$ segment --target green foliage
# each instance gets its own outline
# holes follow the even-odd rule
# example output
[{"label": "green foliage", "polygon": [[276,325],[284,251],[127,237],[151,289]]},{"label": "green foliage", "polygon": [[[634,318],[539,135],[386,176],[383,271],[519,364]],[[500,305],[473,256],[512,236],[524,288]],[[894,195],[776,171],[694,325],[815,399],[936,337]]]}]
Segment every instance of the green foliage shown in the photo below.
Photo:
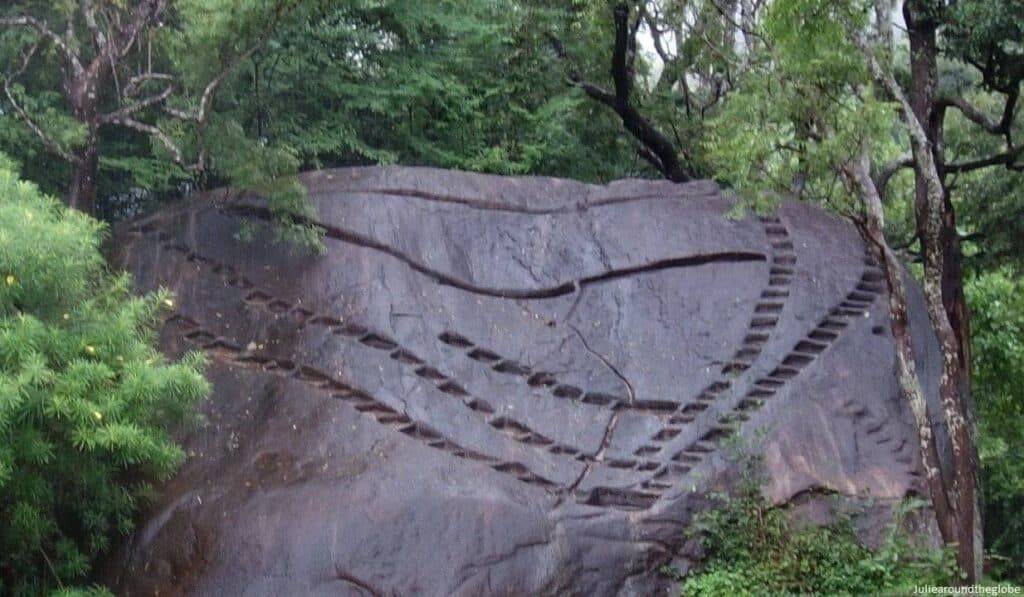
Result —
[{"label": "green foliage", "polygon": [[1024,3],[1018,1],[994,2],[983,0],[961,0],[950,5],[945,16],[948,23],[943,32],[944,49],[950,56],[966,63],[981,65],[982,75],[987,87],[995,89],[1008,89],[1019,86],[1024,71]]},{"label": "green foliage", "polygon": [[[148,490],[147,479],[168,477],[184,456],[168,435],[170,427],[191,418],[191,407],[208,392],[201,355],[193,353],[171,364],[154,348],[152,328],[160,311],[173,303],[167,291],[133,298],[128,277],[108,275],[99,248],[106,228],[83,214],[67,209],[12,173],[9,163],[0,163],[0,580],[0,594],[33,595],[84,580],[95,558],[109,549],[113,536],[129,532],[136,506]],[[94,589],[78,594],[98,594]]]},{"label": "green foliage", "polygon": [[956,570],[952,553],[930,549],[918,544],[903,529],[904,516],[921,504],[909,501],[896,510],[893,525],[880,549],[872,551],[858,542],[849,516],[839,516],[836,522],[827,526],[798,525],[786,509],[770,505],[761,492],[757,461],[746,455],[741,462],[744,473],[734,495],[717,495],[720,505],[697,516],[693,532],[699,534],[707,556],[701,569],[684,580],[681,594],[691,596],[788,594],[862,595],[910,591],[914,585],[948,585]]},{"label": "green foliage", "polygon": [[53,592],[50,597],[112,597],[112,593],[104,587],[98,586],[92,586],[90,587],[81,587],[63,588]]},{"label": "green foliage", "polygon": [[228,173],[232,186],[252,192],[266,198],[268,207],[274,219],[275,240],[322,252],[325,248],[322,242],[323,231],[306,222],[314,215],[307,191],[294,177],[299,167],[299,159],[288,146],[273,146],[253,143],[246,136],[237,122],[218,118],[215,124],[216,132],[210,145],[216,157],[214,164],[218,171]]},{"label": "green foliage", "polygon": [[[136,113],[136,119],[161,128],[190,164],[206,153],[202,172],[183,169],[159,139],[122,126],[104,125],[99,128],[100,167],[98,213],[107,220],[125,217],[194,189],[226,185],[264,195],[280,224],[277,237],[320,248],[318,231],[302,224],[312,206],[293,176],[300,170],[349,165],[403,163],[507,174],[550,174],[599,181],[644,172],[629,142],[621,137],[614,116],[565,82],[566,66],[551,49],[549,36],[576,24],[582,43],[570,42],[575,52],[589,57],[604,41],[588,22],[575,18],[577,9],[515,0],[446,0],[426,3],[415,0],[302,0],[185,0],[171,3],[161,26],[150,29],[100,89],[100,112],[111,112],[123,106],[116,90],[132,77],[149,69],[169,76],[142,82],[137,91],[139,98],[160,94],[171,79],[175,90],[166,100]],[[54,51],[38,55],[15,83],[16,97],[43,130],[71,152],[81,147],[83,132],[65,104]],[[27,177],[52,194],[65,192],[70,168],[48,152],[4,99],[0,99],[0,149],[15,157]],[[32,0],[0,8],[0,15],[30,12],[60,30],[68,20],[78,39],[90,39],[75,3],[48,3]],[[0,28],[0,59],[15,65],[35,34],[23,28]],[[229,67],[210,104],[210,118],[200,125],[170,115],[197,112],[206,88]],[[134,2],[108,2],[110,11],[127,12]]]},{"label": "green foliage", "polygon": [[304,169],[363,163],[403,163],[509,174],[556,174],[590,180],[606,178],[623,169],[614,162],[623,155],[612,124],[602,112],[594,123],[594,106],[564,82],[564,67],[548,48],[546,34],[564,27],[569,16],[562,10],[542,8],[511,0],[447,0],[431,3],[408,0],[373,1],[305,2],[272,34],[268,42],[245,66],[245,74],[233,80],[233,105],[221,104],[223,114],[244,125],[247,136],[269,145],[288,147]]},{"label": "green foliage", "polygon": [[1024,520],[1020,517],[1024,509],[1024,461],[1018,456],[1024,453],[1024,386],[1020,383],[1024,376],[1024,280],[1010,268],[1003,268],[972,277],[965,289],[974,315],[972,326],[974,377],[974,388],[979,420],[979,448],[985,493],[985,530],[989,547],[996,556],[993,560],[993,575],[1024,583]]},{"label": "green foliage", "polygon": [[[127,199],[160,197],[211,184],[226,184],[265,195],[279,224],[277,237],[320,249],[318,231],[298,223],[312,209],[305,191],[294,179],[300,164],[292,147],[285,144],[268,145],[264,139],[254,138],[219,105],[232,106],[231,98],[205,106],[204,97],[231,83],[241,65],[274,28],[290,19],[294,3],[287,0],[195,0],[171,3],[161,22],[167,26],[150,26],[124,57],[108,57],[110,73],[103,77],[96,94],[99,114],[110,114],[136,103],[145,107],[130,113],[139,125],[128,127],[110,123],[99,126],[97,142],[100,157],[98,214],[111,220],[137,213],[137,205],[122,205]],[[0,150],[9,152],[22,163],[26,175],[53,194],[65,191],[70,167],[52,167],[60,158],[43,150],[43,143],[18,114],[14,101],[55,144],[71,155],[81,154],[89,141],[85,117],[73,115],[64,96],[66,84],[55,65],[64,61],[58,50],[44,47],[23,72],[5,73],[4,77],[19,77],[12,87],[11,100],[0,102]],[[82,4],[27,1],[0,8],[0,16],[29,14],[66,34],[67,42],[88,64],[92,34],[86,29]],[[0,60],[14,65],[39,38],[30,28],[4,27],[0,29]],[[101,25],[130,20],[138,2],[98,2]],[[162,132],[163,136],[147,134],[145,127]],[[212,117],[197,116],[208,108]],[[143,73],[157,73],[147,80]],[[146,98],[165,98],[148,102]]]},{"label": "green foliage", "polygon": [[1017,272],[1024,264],[1024,219],[1019,216],[1024,213],[1024,176],[1005,178],[985,176],[964,176],[963,189],[971,193],[957,202],[963,216],[960,221],[963,248],[969,267],[978,271],[998,270],[1010,265]]},{"label": "green foliage", "polygon": [[865,4],[854,2],[837,3],[825,0],[790,0],[771,4],[762,27],[771,50],[758,58],[747,75],[708,124],[709,132],[705,146],[716,177],[739,191],[744,198],[755,205],[780,194],[818,202],[842,213],[856,212],[856,198],[837,171],[867,143],[877,161],[884,162],[898,152],[898,117],[893,105],[874,97],[863,56],[850,40],[848,31],[862,26],[866,20]]}]

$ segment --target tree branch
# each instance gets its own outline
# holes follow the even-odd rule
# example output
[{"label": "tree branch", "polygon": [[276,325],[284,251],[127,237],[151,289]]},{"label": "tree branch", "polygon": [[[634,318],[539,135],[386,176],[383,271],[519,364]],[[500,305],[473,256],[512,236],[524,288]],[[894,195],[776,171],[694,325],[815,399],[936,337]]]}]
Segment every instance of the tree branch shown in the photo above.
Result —
[{"label": "tree branch", "polygon": [[112,60],[110,53],[109,41],[100,27],[96,18],[96,8],[94,0],[81,0],[81,8],[83,16],[87,29],[89,30],[96,48],[97,54],[105,56]]},{"label": "tree branch", "polygon": [[174,117],[183,120],[190,120],[202,125],[208,117],[213,98],[218,88],[242,61],[248,58],[263,46],[264,41],[262,39],[238,56],[206,86],[201,97],[198,108],[191,110],[180,110],[164,105],[165,112]]},{"label": "tree branch", "polygon": [[34,29],[42,36],[54,43],[71,66],[76,76],[84,70],[81,62],[66,40],[51,30],[45,22],[28,15],[23,15],[16,17],[0,17],[0,26],[17,26],[28,27]]},{"label": "tree branch", "polygon": [[974,439],[969,420],[969,406],[958,385],[962,352],[960,341],[943,300],[942,282],[946,265],[942,234],[945,209],[945,190],[934,158],[932,144],[908,99],[890,71],[882,69],[872,51],[859,36],[854,39],[867,60],[872,77],[898,101],[909,137],[918,175],[923,186],[923,200],[915,207],[923,258],[923,288],[928,315],[943,356],[939,387],[939,397],[949,436],[954,468],[947,494],[951,520],[957,530],[952,540],[959,543],[958,562],[973,579],[974,572],[973,555],[978,536],[973,529],[976,520],[978,487],[973,451]]},{"label": "tree branch", "polygon": [[125,57],[133,46],[139,34],[145,29],[148,22],[158,19],[166,8],[167,0],[143,0],[132,13],[131,18],[127,24],[118,30],[119,43],[116,51],[118,59]]},{"label": "tree branch", "polygon": [[120,125],[143,133],[153,137],[160,141],[170,153],[173,161],[184,169],[190,171],[198,170],[202,168],[202,161],[190,165],[184,162],[182,151],[174,141],[162,130],[159,127],[138,121],[126,114],[122,115],[117,112],[108,115],[109,119],[106,123]]},{"label": "tree branch", "polygon": [[[762,35],[751,27],[745,25],[737,22],[732,15],[728,14],[726,10],[720,6],[716,0],[711,0],[711,4],[727,24],[744,35],[745,37],[754,38],[765,41]],[[741,7],[741,18],[746,16],[753,17],[752,13],[751,15],[742,14],[745,12]]]},{"label": "tree branch", "polygon": [[887,185],[889,181],[900,169],[913,166],[914,162],[912,154],[908,153],[904,153],[888,163],[884,165],[874,178],[874,184],[880,197],[884,198]]},{"label": "tree branch", "polygon": [[664,173],[664,166],[659,158],[651,150],[641,145],[637,150],[638,155],[648,162],[657,170]]},{"label": "tree branch", "polygon": [[611,73],[614,84],[616,102],[622,105],[628,105],[632,84],[632,71],[629,66],[628,54],[630,34],[628,5],[619,4],[614,7],[615,37],[611,67]]},{"label": "tree branch", "polygon": [[126,97],[133,97],[138,94],[140,87],[146,82],[152,80],[173,81],[174,77],[169,74],[148,72],[131,77],[124,88],[123,95]]},{"label": "tree branch", "polygon": [[174,87],[169,84],[161,93],[133,103],[123,107],[113,112],[99,116],[100,122],[106,124],[118,122],[131,115],[146,108],[163,102],[173,93]]},{"label": "tree branch", "polygon": [[[612,77],[615,83],[615,91],[611,92],[599,86],[583,80],[577,71],[570,67],[567,77],[570,84],[580,88],[591,98],[613,109],[619,116],[628,132],[642,144],[640,155],[657,169],[665,178],[677,182],[686,182],[694,177],[680,164],[679,153],[674,144],[643,117],[637,109],[629,103],[629,97],[632,84],[631,75],[626,55],[629,44],[628,38],[631,30],[628,21],[628,7],[619,4],[615,9],[616,38],[612,62]],[[557,56],[564,61],[569,61],[564,45],[555,35],[548,35],[549,39]]]},{"label": "tree branch", "polygon": [[922,172],[928,182],[929,192],[936,196],[931,198],[941,200],[942,190],[931,148],[931,144],[921,123],[917,118],[909,101],[892,74],[882,69],[874,54],[867,46],[863,39],[857,38],[855,42],[867,60],[870,71],[877,82],[883,86],[886,90],[898,103],[911,141],[912,153],[918,170]]},{"label": "tree branch", "polygon": [[663,32],[658,28],[655,16],[648,12],[643,16],[647,24],[655,50],[661,59],[665,67],[668,68],[669,63],[673,61],[674,57],[670,56],[664,46],[662,38]]},{"label": "tree branch", "polygon": [[621,119],[626,129],[650,151],[660,162],[662,166],[660,170],[665,177],[676,182],[684,182],[693,178],[692,174],[686,170],[680,162],[678,150],[672,142],[649,122],[630,102],[633,75],[627,56],[631,31],[628,5],[619,4],[614,8],[615,38],[611,72],[615,87],[614,95],[606,93],[593,93],[584,86],[584,90],[592,97],[614,109]]},{"label": "tree branch", "polygon": [[1016,102],[1020,91],[1015,90],[1007,94],[1007,98],[1001,118],[997,121],[972,105],[960,96],[945,96],[936,99],[936,108],[943,109],[950,107],[955,107],[969,120],[980,126],[989,133],[996,135],[1003,135],[1009,133],[1013,118]]},{"label": "tree branch", "polygon": [[76,164],[80,162],[78,158],[67,151],[54,139],[39,126],[16,100],[11,90],[10,85],[12,81],[24,73],[40,45],[38,39],[22,56],[20,67],[12,73],[4,77],[3,86],[5,95],[16,113],[26,124],[41,140],[45,148],[59,156],[70,163]]},{"label": "tree branch", "polygon": [[1015,170],[1019,169],[1022,165],[1015,164],[1017,158],[1024,154],[1024,145],[1007,150],[1002,153],[987,157],[969,161],[948,164],[944,165],[944,172],[957,173],[968,172],[988,167],[1000,165],[1004,165],[1008,168]]}]

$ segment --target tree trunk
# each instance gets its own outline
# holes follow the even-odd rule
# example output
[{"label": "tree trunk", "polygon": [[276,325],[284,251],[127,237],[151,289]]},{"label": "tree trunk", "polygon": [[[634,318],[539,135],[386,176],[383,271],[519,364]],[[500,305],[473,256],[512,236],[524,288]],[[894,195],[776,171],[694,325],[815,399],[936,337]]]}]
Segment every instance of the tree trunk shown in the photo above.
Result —
[{"label": "tree trunk", "polygon": [[79,162],[72,165],[73,170],[67,197],[67,202],[69,206],[90,215],[94,215],[95,208],[96,186],[96,178],[98,171],[98,147],[96,137],[90,137],[87,142],[86,147],[78,154]]},{"label": "tree trunk", "polygon": [[860,231],[884,273],[889,291],[890,326],[894,341],[900,387],[913,415],[919,442],[919,452],[932,505],[943,542],[949,544],[957,542],[957,532],[952,514],[953,505],[949,501],[945,482],[942,477],[938,451],[916,365],[909,323],[907,295],[903,277],[903,269],[884,236],[884,211],[881,198],[870,174],[870,158],[865,147],[859,157],[848,164],[845,171],[860,196],[864,211],[864,219]]},{"label": "tree trunk", "polygon": [[927,0],[909,0],[903,5],[910,46],[911,83],[909,100],[912,116],[921,127],[922,139],[913,140],[922,155],[915,168],[915,212],[922,255],[925,266],[925,292],[930,317],[943,353],[943,369],[940,381],[940,396],[952,446],[953,466],[946,476],[951,512],[958,536],[957,559],[970,584],[980,579],[982,556],[977,459],[969,379],[969,320],[963,293],[960,249],[955,224],[955,215],[941,176],[943,144],[941,116],[934,108],[938,50],[936,36],[940,6]]},{"label": "tree trunk", "polygon": [[[979,457],[977,451],[977,425],[971,385],[971,371],[970,316],[964,291],[964,281],[960,237],[957,231],[955,210],[949,197],[949,189],[945,190],[938,250],[943,252],[943,269],[940,283],[943,307],[948,317],[958,349],[958,361],[954,380],[964,420],[966,442],[962,445],[966,453],[965,461],[970,467],[963,472],[971,476],[962,483],[971,490],[961,497],[961,516],[970,516],[970,524],[973,571],[968,573],[973,582],[981,578],[984,560],[982,503]],[[941,138],[942,122],[938,121],[936,137]],[[941,160],[938,164],[941,173]],[[922,255],[925,248],[922,242]]]},{"label": "tree trunk", "polygon": [[72,179],[69,186],[67,201],[70,206],[90,215],[94,215],[97,190],[96,184],[99,154],[98,139],[98,131],[100,123],[99,106],[99,92],[106,63],[98,57],[76,76],[65,83],[65,91],[73,117],[86,128],[86,138],[84,146],[77,155],[77,160],[73,165]]}]

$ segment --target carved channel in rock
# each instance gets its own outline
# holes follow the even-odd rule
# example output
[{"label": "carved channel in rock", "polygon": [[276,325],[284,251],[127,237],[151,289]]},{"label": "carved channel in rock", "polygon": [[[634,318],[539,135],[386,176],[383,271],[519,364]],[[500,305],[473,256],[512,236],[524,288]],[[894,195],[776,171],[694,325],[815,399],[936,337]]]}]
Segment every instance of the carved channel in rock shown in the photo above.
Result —
[{"label": "carved channel in rock", "polygon": [[[735,378],[751,367],[760,355],[772,332],[777,326],[779,313],[784,309],[796,263],[796,256],[788,230],[779,217],[762,217],[760,220],[771,249],[768,284],[754,308],[747,335],[731,360],[720,368],[717,378],[702,390],[693,401],[680,405],[674,402],[662,401],[667,420],[647,443],[636,449],[637,460],[631,462],[630,468],[656,472],[641,485],[648,492],[633,492],[629,501],[630,506],[649,506],[657,500],[659,493],[670,488],[672,482],[679,479],[693,468],[693,463],[674,458],[669,461],[650,459],[662,454],[667,443],[682,433],[684,426],[694,423],[698,415],[709,408],[721,394],[729,390]],[[578,495],[579,500],[592,505],[621,505],[621,497],[609,488],[597,488]],[[717,424],[702,433],[698,448],[703,449],[706,444],[719,438],[724,432],[724,428]],[[584,471],[584,476],[589,473],[589,469]]]},{"label": "carved channel in rock", "polygon": [[[645,485],[660,494],[684,481],[685,477],[704,462],[710,454],[718,450],[724,441],[739,431],[739,427],[750,418],[752,412],[760,408],[778,392],[784,385],[797,376],[829,347],[850,324],[851,319],[868,317],[871,304],[882,291],[882,287],[877,284],[882,273],[873,259],[867,255],[863,272],[855,288],[818,323],[782,360],[774,370],[754,382],[753,387],[734,407],[720,416],[717,424],[692,443],[672,456],[673,463],[658,471]],[[881,424],[874,432],[881,431]]]},{"label": "carved channel in rock", "polygon": [[[315,368],[291,360],[275,358],[239,347],[229,340],[203,327],[201,323],[187,315],[179,313],[168,319],[168,323],[182,328],[182,336],[191,344],[205,351],[213,358],[234,366],[258,370],[301,381],[317,391],[327,392],[332,398],[340,400],[382,425],[393,429],[428,446],[459,458],[482,463],[499,472],[510,475],[523,482],[542,487],[549,491],[557,490],[557,485],[532,471],[522,463],[502,460],[465,448],[422,421],[414,421],[405,413],[399,412],[365,391]],[[504,418],[497,423],[498,427],[505,426],[521,433],[530,433],[518,425]]]},{"label": "carved channel in rock", "polygon": [[[507,299],[547,299],[570,295],[583,287],[639,274],[671,269],[694,267],[717,263],[740,263],[765,261],[766,257],[762,253],[739,250],[712,252],[662,259],[643,264],[614,269],[562,283],[554,286],[537,288],[497,288],[478,285],[432,268],[400,250],[365,235],[333,225],[304,218],[295,218],[298,223],[322,230],[327,238],[386,254],[404,263],[411,269],[433,280],[438,284],[474,294]],[[224,213],[241,217],[252,217],[266,221],[273,221],[273,216],[269,210],[261,207],[235,205],[222,208]]]},{"label": "carved channel in rock", "polygon": [[[378,188],[346,189],[345,194],[367,194],[385,197],[411,198],[428,202],[453,205],[487,211],[505,212],[530,215],[553,215],[585,212],[589,209],[642,201],[678,199],[662,193],[605,197],[586,201],[580,203],[551,207],[536,207],[528,205],[515,205],[505,201],[493,200],[449,194],[440,194],[413,188],[387,187]],[[703,193],[690,191],[687,198],[691,200],[706,197],[713,197],[717,194],[715,189],[709,188]]]},{"label": "carved channel in rock", "polygon": [[555,373],[541,370],[538,371],[513,359],[505,357],[484,347],[479,346],[468,338],[453,331],[445,331],[438,336],[438,340],[444,344],[462,351],[466,357],[494,371],[520,377],[531,388],[546,388],[554,398],[573,400],[588,404],[611,408],[633,408],[626,397],[614,395],[603,392],[584,390],[573,385],[560,383]]},{"label": "carved channel in rock", "polygon": [[[397,362],[412,369],[414,374],[436,386],[439,391],[456,398],[498,432],[518,443],[545,450],[554,456],[572,458],[585,463],[585,470],[568,489],[571,493],[594,466],[651,471],[661,468],[657,462],[646,460],[622,459],[604,460],[619,413],[613,413],[604,432],[600,447],[595,454],[584,453],[577,447],[556,442],[508,416],[496,413],[494,406],[467,391],[465,387],[386,335],[359,324],[326,314],[311,311],[256,287],[251,280],[231,266],[202,255],[151,225],[135,228],[135,233],[155,235],[164,249],[182,254],[186,260],[219,276],[223,284],[245,293],[239,298],[250,306],[263,309],[276,316],[292,316],[298,326],[323,326],[338,336],[382,352]],[[631,404],[619,397],[597,392],[588,392],[567,384],[559,384],[552,373],[535,372],[529,367],[477,345],[464,336],[450,331],[439,334],[438,341],[464,350],[467,357],[484,364],[497,372],[524,377],[528,385],[549,387],[553,396],[617,409],[626,408],[669,413],[677,404],[668,401],[641,400]],[[236,364],[271,365],[270,370],[287,373],[307,382],[330,385],[332,378],[307,365],[297,365],[292,361],[253,355],[197,326],[185,335],[187,340]],[[361,412],[368,413],[380,422],[402,424],[398,432],[427,440],[428,444],[475,461],[484,456],[467,450],[450,438],[440,436],[427,423],[412,421],[404,414],[399,415],[381,402],[356,407]],[[698,256],[694,258],[669,259],[641,266],[613,270],[576,281],[572,286],[606,281],[626,275],[715,262],[720,257]],[[589,496],[588,503],[633,508],[647,506],[656,496],[649,493],[602,488]],[[556,484],[528,470],[520,463],[497,462],[491,467],[501,472],[512,473],[519,479],[553,489]],[[760,254],[728,254],[722,260],[726,261],[765,260]],[[656,439],[670,439],[673,429],[669,428],[657,434]],[[541,290],[542,297],[549,296],[553,289]],[[347,237],[352,233],[335,231],[335,235]],[[774,263],[771,275],[777,278],[779,274]],[[376,243],[359,238],[360,245]],[[772,261],[780,259],[776,246]],[[197,323],[184,315],[180,321]],[[359,391],[354,396],[367,396],[367,392]],[[735,362],[723,368],[734,367]]]},{"label": "carved channel in rock", "polygon": [[[264,309],[275,315],[290,314],[295,317],[299,326],[323,326],[338,336],[385,353],[393,360],[412,369],[415,375],[433,384],[443,393],[457,398],[468,408],[482,418],[489,426],[518,443],[542,448],[559,457],[571,457],[584,462],[592,461],[593,456],[585,453],[575,446],[559,443],[502,414],[497,413],[495,407],[485,400],[474,395],[456,381],[383,334],[358,324],[344,323],[341,319],[294,306],[291,302],[275,298],[269,293],[257,288],[233,267],[200,255],[184,244],[163,239],[160,244],[164,249],[181,253],[188,261],[209,267],[228,286],[249,291],[242,300],[252,306]],[[206,348],[216,348],[225,343],[223,339],[210,337],[206,331],[192,331],[186,338]],[[139,233],[147,233],[146,229],[138,229]]]}]

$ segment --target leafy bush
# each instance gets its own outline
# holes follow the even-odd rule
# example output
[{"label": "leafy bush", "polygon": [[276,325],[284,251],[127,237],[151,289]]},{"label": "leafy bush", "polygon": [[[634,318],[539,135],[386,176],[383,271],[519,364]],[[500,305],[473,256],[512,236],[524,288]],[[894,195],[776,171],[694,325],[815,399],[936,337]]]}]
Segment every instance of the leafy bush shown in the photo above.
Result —
[{"label": "leafy bush", "polygon": [[897,510],[894,523],[880,549],[873,551],[860,544],[848,516],[828,526],[796,525],[785,508],[771,506],[761,493],[756,461],[749,459],[743,462],[744,476],[733,495],[717,495],[721,505],[697,516],[693,531],[699,534],[707,556],[700,570],[685,579],[681,593],[690,596],[786,594],[848,594],[861,595],[909,591],[916,585],[948,585],[955,572],[953,553],[920,547],[902,528],[903,515],[920,504],[908,502]]},{"label": "leafy bush", "polygon": [[113,536],[131,530],[133,511],[148,489],[146,479],[167,477],[183,459],[183,453],[169,438],[169,427],[191,418],[192,406],[209,392],[202,374],[203,357],[192,353],[177,363],[168,363],[154,347],[153,325],[160,309],[173,305],[170,295],[163,291],[137,298],[130,294],[130,278],[108,273],[99,250],[105,226],[42,195],[34,185],[19,180],[0,155],[0,594],[35,595],[84,581],[96,557],[109,549]]},{"label": "leafy bush", "polygon": [[1024,281],[1011,268],[1002,268],[971,278],[966,286],[966,293],[973,313],[972,332],[975,398],[977,403],[979,426],[978,440],[985,500],[985,535],[987,547],[994,555],[991,559],[993,577],[1024,583],[1024,519],[1020,516],[1024,508],[1024,461],[1018,456],[1024,453],[1024,386],[1019,381],[1024,378]]}]

